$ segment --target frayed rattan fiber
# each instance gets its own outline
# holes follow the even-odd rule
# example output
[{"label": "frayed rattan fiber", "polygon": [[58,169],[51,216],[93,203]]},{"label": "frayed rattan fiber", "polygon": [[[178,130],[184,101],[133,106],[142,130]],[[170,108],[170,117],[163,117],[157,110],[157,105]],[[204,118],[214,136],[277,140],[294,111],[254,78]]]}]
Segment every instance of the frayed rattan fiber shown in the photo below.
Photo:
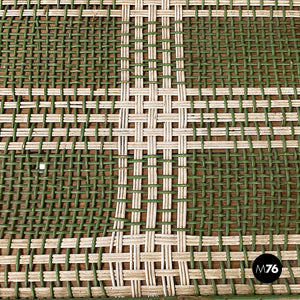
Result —
[{"label": "frayed rattan fiber", "polygon": [[[300,293],[300,155],[299,151],[300,141],[300,0],[294,0],[168,0],[1,0],[0,6],[0,298],[65,298],[179,296],[225,295],[236,296],[284,295],[288,298]],[[251,268],[254,260],[262,253],[272,253],[281,260],[283,267],[280,278],[270,284],[263,284],[254,277]]]}]

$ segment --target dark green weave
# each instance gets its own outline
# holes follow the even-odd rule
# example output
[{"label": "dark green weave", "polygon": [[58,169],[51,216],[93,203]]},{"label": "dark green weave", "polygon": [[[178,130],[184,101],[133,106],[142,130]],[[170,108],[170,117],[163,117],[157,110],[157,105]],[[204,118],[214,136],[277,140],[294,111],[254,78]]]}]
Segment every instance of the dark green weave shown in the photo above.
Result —
[{"label": "dark green weave", "polygon": [[[71,88],[89,87],[93,89],[99,88],[120,87],[121,59],[120,55],[121,45],[120,41],[122,18],[109,16],[112,7],[108,6],[107,17],[91,18],[85,17],[67,17],[67,12],[65,8],[65,17],[49,17],[49,7],[44,8],[45,17],[25,17],[14,19],[5,16],[9,11],[7,7],[0,22],[1,38],[1,87],[60,87]],[[247,18],[229,17],[225,18],[207,17],[197,17],[198,11],[204,7],[194,6],[195,17],[187,17],[182,20],[184,43],[185,82],[181,83],[176,81],[176,63],[179,59],[175,55],[176,48],[175,39],[175,19],[170,17],[170,40],[170,48],[172,75],[172,87],[182,84],[191,87],[205,88],[210,87],[256,87],[260,88],[271,87],[298,87],[300,79],[299,54],[299,18]],[[130,55],[129,62],[130,84],[133,88],[137,77],[134,73],[136,53],[142,51],[144,56],[143,64],[144,72],[142,76],[145,88],[154,83],[162,87],[164,64],[162,60],[162,43],[167,41],[162,39],[162,23],[159,18],[156,22],[157,33],[148,32],[149,22],[145,19],[141,28],[143,32],[143,50],[135,50],[134,43],[138,41],[133,33],[136,28],[134,18],[130,18],[129,24],[130,30],[128,34],[130,41],[129,47]],[[155,46],[157,55],[157,81],[149,82],[148,35],[156,35],[157,41]],[[84,10],[86,6],[80,6],[77,10]],[[38,8],[30,6],[31,10]]]},{"label": "dark green weave", "polygon": [[[40,154],[24,152],[23,154],[1,154],[1,215],[3,222],[1,226],[1,238],[8,236],[19,238],[62,237],[103,236],[114,231],[113,224],[118,185],[118,156],[112,152],[91,154],[81,151],[74,153],[63,151],[57,154],[46,151]],[[283,152],[274,149],[270,152],[256,151],[239,151],[235,153],[228,150],[223,153],[214,153],[210,151],[203,153],[192,152],[186,155],[188,173],[187,224],[185,231],[189,234],[198,236],[223,235],[287,234],[294,233],[299,234],[300,177],[299,170],[299,151],[295,150]],[[178,177],[175,173],[178,168],[178,154],[173,154],[172,165],[175,174],[171,176],[173,189],[169,192],[164,191],[162,183],[157,184],[158,196],[155,202],[158,206],[156,232],[161,233],[162,225],[170,224],[174,233],[179,230],[176,225]],[[138,210],[144,220],[139,223],[142,233],[146,233],[147,194],[148,186],[147,181],[148,155],[144,155],[141,161],[136,161],[132,155],[128,155],[128,172],[132,173],[134,163],[141,162],[143,166],[142,187],[138,192],[142,198],[142,208]],[[136,176],[129,174],[127,186],[127,206],[124,231],[129,234],[131,226],[139,224],[131,223],[131,210],[132,195],[135,191],[132,184]],[[170,211],[173,219],[170,223],[162,222],[162,203],[165,192],[174,195],[174,206]],[[163,156],[157,153],[158,182],[163,182]],[[42,161],[46,161],[46,170],[40,171],[39,166]],[[273,249],[271,244],[269,250]]]}]

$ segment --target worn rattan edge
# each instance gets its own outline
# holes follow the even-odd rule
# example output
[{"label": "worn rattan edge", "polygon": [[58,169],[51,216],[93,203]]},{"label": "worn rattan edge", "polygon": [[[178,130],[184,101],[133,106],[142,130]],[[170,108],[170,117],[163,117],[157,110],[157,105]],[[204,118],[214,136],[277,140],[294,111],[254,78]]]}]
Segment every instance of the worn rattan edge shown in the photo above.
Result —
[{"label": "worn rattan edge", "polygon": [[[204,0],[200,1],[196,0],[189,0],[188,3],[190,5],[204,5],[213,6],[217,5],[222,6],[226,5],[237,6],[245,5],[246,6],[286,6],[290,7],[295,6],[300,6],[300,0],[280,0],[276,1],[270,0],[248,0],[250,1],[242,0]],[[72,4],[76,5],[80,4],[99,5],[122,5],[126,4],[135,5],[137,0],[102,0],[104,1],[96,0],[89,0],[91,1],[83,0],[63,0],[59,1],[55,0],[30,0],[32,1],[22,0],[17,1],[11,0],[0,1],[2,5],[25,5],[31,4],[48,5],[63,5]],[[141,5],[154,5],[158,6],[162,5],[162,0],[143,0]],[[180,5],[187,5],[187,0],[169,0],[169,6]]]},{"label": "worn rattan edge", "polygon": [[[299,295],[290,295],[286,296],[278,295],[259,295],[261,296],[253,295],[227,295],[225,296],[189,296],[167,297],[139,297],[139,300],[240,300],[238,299],[245,300],[280,300],[299,299]],[[135,300],[138,298],[126,297],[125,297],[121,299],[124,300]],[[72,300],[86,300],[83,298],[72,298]],[[105,300],[105,298],[93,298],[93,300]],[[111,300],[121,300],[118,298],[108,298]],[[61,298],[59,299],[55,299],[58,300],[68,300],[65,298]],[[39,300],[47,300],[49,299],[43,298]]]},{"label": "worn rattan edge", "polygon": [[[71,291],[74,297],[88,297],[92,294],[93,297],[105,296],[110,297],[130,297],[132,290],[132,286],[120,286],[116,287],[90,287],[92,288],[84,287],[54,287],[52,288],[55,298],[64,297],[69,297],[69,292]],[[271,290],[273,295],[291,294],[296,294],[300,292],[300,284],[290,284],[289,292],[285,284],[272,285],[271,289],[269,285],[255,284],[251,286],[248,284],[235,284],[235,295],[241,295],[250,294],[254,292],[258,295],[270,294]],[[38,298],[46,296],[51,297],[51,288],[19,288],[18,291],[22,298],[31,297],[33,291]],[[141,286],[141,296],[158,296],[163,294],[163,286],[149,286],[151,287]],[[182,285],[175,285],[175,288],[177,295],[191,295],[196,293],[195,285],[180,286]],[[215,288],[219,295],[225,295],[232,294],[232,286],[229,284],[216,284]],[[215,292],[213,286],[198,285],[199,292],[203,295],[214,295]],[[15,288],[4,288],[0,290],[0,297],[15,297]],[[106,295],[104,295],[103,290],[105,291]],[[265,298],[268,299],[275,299],[273,298]]]},{"label": "worn rattan edge", "polygon": [[[24,9],[22,10],[0,10],[0,17],[9,17],[52,16],[82,17],[107,17],[108,15],[111,17],[122,17],[122,10],[112,10],[109,12],[105,9],[85,9],[81,10],[77,9],[51,9],[47,10],[43,9]],[[300,18],[300,11],[294,10],[271,10],[248,10],[242,9],[244,10],[198,10],[197,16],[200,17],[264,17],[268,18],[273,17],[279,17]],[[130,17],[148,17],[148,10],[130,10]],[[157,17],[174,17],[175,14],[174,10],[158,10],[157,13]],[[184,10],[182,13],[183,17],[195,17],[195,10]]]}]

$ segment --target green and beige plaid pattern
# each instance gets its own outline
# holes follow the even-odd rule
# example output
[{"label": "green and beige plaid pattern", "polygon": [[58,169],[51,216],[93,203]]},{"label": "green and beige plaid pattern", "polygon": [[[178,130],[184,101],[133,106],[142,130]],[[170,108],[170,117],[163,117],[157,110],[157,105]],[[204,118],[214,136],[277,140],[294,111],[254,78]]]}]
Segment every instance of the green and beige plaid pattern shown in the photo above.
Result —
[{"label": "green and beige plaid pattern", "polygon": [[[300,294],[300,0],[0,0],[0,298],[127,297],[197,295],[251,295]],[[274,254],[282,261],[283,269],[280,278],[271,284],[262,284],[254,277],[251,267],[255,258],[264,252]]]}]

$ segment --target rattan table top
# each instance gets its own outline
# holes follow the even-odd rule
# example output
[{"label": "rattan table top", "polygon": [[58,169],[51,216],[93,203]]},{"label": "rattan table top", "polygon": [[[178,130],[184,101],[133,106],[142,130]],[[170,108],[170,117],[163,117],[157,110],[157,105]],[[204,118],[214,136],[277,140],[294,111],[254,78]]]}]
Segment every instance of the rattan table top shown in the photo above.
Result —
[{"label": "rattan table top", "polygon": [[[274,297],[279,294],[291,297],[300,293],[300,77],[300,0],[54,0],[1,0],[0,6],[0,298],[55,298],[215,296]],[[269,285],[258,282],[251,269],[254,260],[262,253],[271,253],[279,258],[283,267],[281,277]]]}]

